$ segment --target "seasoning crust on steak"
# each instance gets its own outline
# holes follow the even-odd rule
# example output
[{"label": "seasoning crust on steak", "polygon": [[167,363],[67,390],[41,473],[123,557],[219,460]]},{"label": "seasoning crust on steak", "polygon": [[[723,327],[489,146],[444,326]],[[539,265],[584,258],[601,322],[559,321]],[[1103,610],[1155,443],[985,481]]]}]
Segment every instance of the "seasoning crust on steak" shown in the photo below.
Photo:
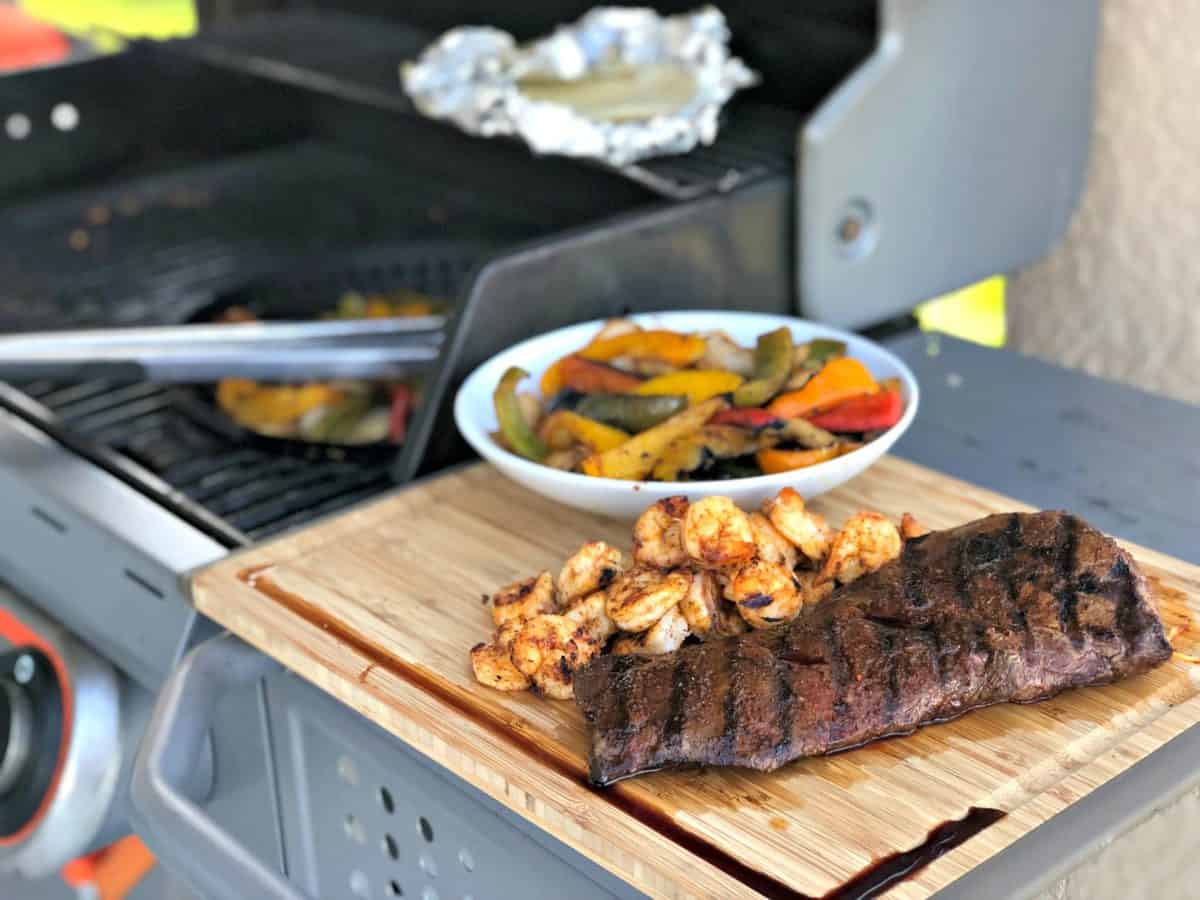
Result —
[{"label": "seasoning crust on steak", "polygon": [[1142,576],[1127,553],[1081,519],[1063,512],[993,515],[968,525],[907,540],[900,558],[851,583],[786,626],[688,646],[664,656],[600,656],[575,674],[575,699],[591,726],[591,779],[599,785],[666,767],[689,764],[733,765],[768,771],[803,757],[827,754],[959,716],[969,710],[1005,701],[1029,702],[1047,698],[1069,688],[1103,684],[1147,671],[1168,659],[1172,652]]}]

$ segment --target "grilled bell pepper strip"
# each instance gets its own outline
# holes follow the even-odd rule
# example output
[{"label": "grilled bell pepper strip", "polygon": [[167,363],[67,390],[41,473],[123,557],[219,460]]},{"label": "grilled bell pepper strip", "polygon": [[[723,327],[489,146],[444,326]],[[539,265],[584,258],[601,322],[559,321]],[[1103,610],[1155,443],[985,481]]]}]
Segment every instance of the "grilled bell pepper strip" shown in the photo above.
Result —
[{"label": "grilled bell pepper strip", "polygon": [[502,376],[493,394],[493,402],[501,433],[505,442],[512,451],[531,460],[541,461],[548,453],[546,446],[534,432],[525,418],[518,401],[516,390],[521,381],[529,374],[518,367],[511,367]]},{"label": "grilled bell pepper strip", "polygon": [[653,377],[636,388],[633,393],[641,395],[685,395],[691,404],[696,404],[716,396],[734,391],[744,382],[743,377],[731,372],[716,370],[683,370]]},{"label": "grilled bell pepper strip", "polygon": [[760,438],[742,428],[709,424],[672,442],[664,451],[652,470],[651,478],[656,481],[678,481],[682,476],[695,471],[710,462],[750,455],[761,446]]},{"label": "grilled bell pepper strip", "polygon": [[856,397],[846,400],[826,411],[812,417],[809,421],[818,427],[833,432],[864,432],[890,428],[898,422],[903,414],[903,401],[898,391],[883,391],[878,393]]},{"label": "grilled bell pepper strip", "polygon": [[368,391],[357,391],[348,394],[342,399],[330,406],[312,426],[306,436],[311,440],[335,443],[345,441],[371,409],[372,399]]},{"label": "grilled bell pepper strip", "polygon": [[601,453],[625,443],[631,436],[626,432],[568,410],[558,410],[548,415],[538,430],[538,435],[551,450],[566,450],[576,443],[585,445],[592,453]]},{"label": "grilled bell pepper strip", "polygon": [[605,423],[632,433],[639,433],[655,426],[686,408],[688,404],[686,396],[670,395],[643,396],[634,394],[598,394],[586,394],[575,404],[574,411],[585,417]]},{"label": "grilled bell pepper strip", "polygon": [[764,409],[755,407],[734,407],[718,412],[708,423],[712,425],[730,425],[753,430],[771,427],[781,427],[784,420]]},{"label": "grilled bell pepper strip", "polygon": [[413,405],[413,391],[407,384],[399,384],[392,389],[392,401],[390,411],[388,435],[391,441],[398,444],[403,443],[406,437],[409,418]]},{"label": "grilled bell pepper strip", "polygon": [[764,474],[775,474],[807,467],[833,459],[857,449],[862,445],[845,443],[822,448],[799,450],[790,450],[774,448],[763,448],[756,453],[756,461]]},{"label": "grilled bell pepper strip", "polygon": [[759,407],[771,399],[780,389],[790,374],[794,350],[790,329],[783,327],[759,336],[756,344],[754,378],[740,386],[734,393],[733,400],[737,407]]},{"label": "grilled bell pepper strip", "polygon": [[595,454],[585,459],[581,465],[587,475],[627,480],[641,480],[648,476],[668,446],[675,440],[698,430],[716,413],[729,405],[724,398],[716,397],[695,406],[690,407],[652,428],[635,436],[620,446],[601,454]]},{"label": "grilled bell pepper strip", "polygon": [[829,339],[818,338],[807,343],[803,364],[805,368],[818,369],[831,360],[845,355],[847,350],[845,342]]},{"label": "grilled bell pepper strip", "polygon": [[695,362],[704,354],[706,347],[704,339],[696,335],[686,334],[664,330],[648,330],[631,332],[594,341],[575,354],[593,361],[606,361],[622,357],[647,358],[660,360],[676,367],[685,367]]},{"label": "grilled bell pepper strip", "polygon": [[776,397],[766,408],[781,418],[787,419],[809,417],[816,412],[833,406],[849,398],[876,392],[879,388],[870,373],[862,363],[850,357],[840,357],[830,361],[799,390],[786,393]]},{"label": "grilled bell pepper strip", "polygon": [[579,356],[570,356],[556,364],[559,368],[559,376],[563,386],[586,393],[620,393],[631,392],[643,383],[641,378],[600,362],[586,359]]}]

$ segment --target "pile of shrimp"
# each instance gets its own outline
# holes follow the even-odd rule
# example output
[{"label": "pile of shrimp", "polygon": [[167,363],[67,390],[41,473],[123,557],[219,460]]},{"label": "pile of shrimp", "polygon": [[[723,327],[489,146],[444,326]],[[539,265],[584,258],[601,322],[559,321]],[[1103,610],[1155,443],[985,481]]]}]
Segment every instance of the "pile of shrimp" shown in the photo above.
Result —
[{"label": "pile of shrimp", "polygon": [[857,512],[836,533],[792,488],[785,488],[755,512],[745,513],[727,496],[709,496],[691,503],[683,496],[665,498],[646,509],[634,524],[631,558],[601,540],[586,543],[566,561],[556,579],[548,570],[502,588],[491,597],[492,616],[498,631],[491,642],[478,644],[470,652],[475,677],[481,683],[503,691],[531,690],[554,699],[572,699],[574,673],[599,654],[660,654],[674,651],[690,638],[702,640],[776,626],[794,619],[805,606],[822,601],[840,584],[847,584],[898,557],[903,542],[926,531],[907,513],[899,528],[877,512]]}]

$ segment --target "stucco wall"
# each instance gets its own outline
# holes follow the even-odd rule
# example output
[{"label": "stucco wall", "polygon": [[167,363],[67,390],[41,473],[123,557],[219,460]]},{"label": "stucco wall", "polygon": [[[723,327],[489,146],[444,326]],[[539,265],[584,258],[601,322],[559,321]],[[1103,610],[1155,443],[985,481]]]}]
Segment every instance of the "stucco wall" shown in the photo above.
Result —
[{"label": "stucco wall", "polygon": [[1064,242],[1045,260],[1011,279],[1009,294],[1011,344],[1021,351],[1200,404],[1200,4],[1193,0],[1103,0],[1093,138],[1086,191]]}]

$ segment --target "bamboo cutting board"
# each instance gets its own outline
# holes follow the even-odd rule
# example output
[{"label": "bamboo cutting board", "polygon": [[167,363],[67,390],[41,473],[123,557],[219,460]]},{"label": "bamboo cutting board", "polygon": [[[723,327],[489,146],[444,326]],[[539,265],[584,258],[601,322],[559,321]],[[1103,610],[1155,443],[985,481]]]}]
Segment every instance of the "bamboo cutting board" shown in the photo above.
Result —
[{"label": "bamboo cutting board", "polygon": [[[629,526],[559,507],[511,483],[482,463],[406,488],[384,499],[222,561],[194,577],[194,599],[202,612],[528,819],[651,895],[821,897],[836,892],[881,859],[922,845],[933,830],[977,807],[999,809],[1007,815],[892,888],[891,897],[925,898],[1200,720],[1200,666],[1176,658],[1153,673],[1112,686],[1075,691],[1036,705],[1003,705],[832,757],[802,761],[771,774],[715,769],[649,775],[598,792],[585,786],[585,726],[574,704],[490,690],[473,681],[467,650],[493,631],[484,595],[520,576],[557,567],[584,540],[601,538],[628,548]],[[895,518],[909,510],[933,529],[954,526],[990,513],[1028,507],[913,464],[890,458],[813,504],[836,525],[858,508],[876,509]],[[1189,629],[1200,606],[1200,569],[1154,552],[1131,548],[1154,584],[1165,624]],[[1194,628],[1175,639],[1181,650],[1200,640]]]}]

